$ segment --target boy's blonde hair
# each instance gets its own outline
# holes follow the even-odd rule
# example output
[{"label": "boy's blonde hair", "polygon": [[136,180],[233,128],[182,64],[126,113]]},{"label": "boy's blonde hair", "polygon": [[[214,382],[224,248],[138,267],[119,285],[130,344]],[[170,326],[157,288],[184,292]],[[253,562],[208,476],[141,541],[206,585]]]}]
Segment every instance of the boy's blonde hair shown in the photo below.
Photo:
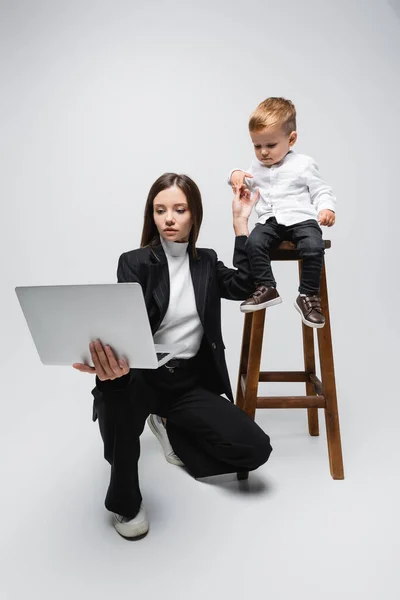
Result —
[{"label": "boy's blonde hair", "polygon": [[270,97],[260,103],[250,116],[249,123],[249,132],[258,132],[262,129],[280,125],[287,135],[296,130],[296,110],[294,105],[291,101],[284,98]]}]

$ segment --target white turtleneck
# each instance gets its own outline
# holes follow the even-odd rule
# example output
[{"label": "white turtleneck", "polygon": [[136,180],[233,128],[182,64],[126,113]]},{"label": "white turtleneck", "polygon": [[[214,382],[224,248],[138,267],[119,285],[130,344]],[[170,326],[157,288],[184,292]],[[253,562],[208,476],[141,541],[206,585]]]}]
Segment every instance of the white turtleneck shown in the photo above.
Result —
[{"label": "white turtleneck", "polygon": [[170,295],[168,308],[160,327],[154,335],[154,342],[158,344],[171,344],[184,343],[187,348],[175,357],[187,359],[196,355],[201,343],[203,335],[203,328],[198,315],[195,300],[193,285],[191,277],[188,252],[187,253],[188,243],[180,243],[168,241],[161,238],[161,242],[167,258],[169,271],[170,289]]}]

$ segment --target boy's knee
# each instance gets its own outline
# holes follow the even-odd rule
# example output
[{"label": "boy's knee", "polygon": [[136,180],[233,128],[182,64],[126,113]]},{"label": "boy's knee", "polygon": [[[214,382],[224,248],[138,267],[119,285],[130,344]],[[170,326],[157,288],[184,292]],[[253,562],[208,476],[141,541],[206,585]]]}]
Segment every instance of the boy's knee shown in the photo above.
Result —
[{"label": "boy's knee", "polygon": [[256,235],[252,235],[253,232],[251,232],[246,241],[245,246],[246,250],[251,250],[260,246],[261,245],[261,241],[260,237]]},{"label": "boy's knee", "polygon": [[322,240],[317,239],[313,238],[309,238],[302,243],[297,244],[297,249],[298,253],[301,258],[306,258],[323,257],[324,253],[324,244]]},{"label": "boy's knee", "polygon": [[271,243],[270,239],[266,236],[258,232],[255,228],[250,234],[246,242],[245,248],[249,251],[269,248]]}]

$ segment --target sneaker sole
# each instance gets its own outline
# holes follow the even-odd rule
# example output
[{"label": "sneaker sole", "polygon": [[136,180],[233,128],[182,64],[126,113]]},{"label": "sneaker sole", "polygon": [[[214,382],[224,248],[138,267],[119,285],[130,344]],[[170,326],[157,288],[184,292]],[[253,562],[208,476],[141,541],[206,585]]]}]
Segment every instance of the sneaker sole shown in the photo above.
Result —
[{"label": "sneaker sole", "polygon": [[175,457],[166,454],[162,443],[163,441],[160,435],[159,434],[158,430],[154,425],[151,416],[149,416],[147,420],[148,425],[153,434],[155,435],[163,449],[164,456],[167,462],[176,466],[184,466],[184,464],[175,454]]},{"label": "sneaker sole", "polygon": [[129,535],[123,528],[123,524],[119,523],[114,516],[113,521],[114,527],[118,534],[125,539],[131,541],[136,541],[144,538],[148,534],[149,530],[149,526],[148,522],[144,523],[135,531],[133,535]]},{"label": "sneaker sole", "polygon": [[251,312],[253,312],[264,309],[271,306],[277,305],[283,302],[281,297],[279,297],[257,305],[250,305],[240,306],[240,311],[244,313]]},{"label": "sneaker sole", "polygon": [[312,328],[318,328],[316,329],[323,328],[325,324],[326,323],[321,324],[311,323],[313,322],[307,321],[307,320],[304,316],[300,308],[297,303],[298,302],[294,302],[294,306],[300,315],[304,324]]}]

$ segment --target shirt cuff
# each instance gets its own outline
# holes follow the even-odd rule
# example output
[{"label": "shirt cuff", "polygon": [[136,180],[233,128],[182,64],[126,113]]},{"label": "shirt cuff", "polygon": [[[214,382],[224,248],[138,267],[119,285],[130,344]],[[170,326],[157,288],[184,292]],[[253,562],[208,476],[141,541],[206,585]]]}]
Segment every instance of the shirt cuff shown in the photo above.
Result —
[{"label": "shirt cuff", "polygon": [[330,200],[325,200],[320,203],[318,207],[318,213],[323,210],[330,210],[334,212],[336,212],[336,208],[334,203]]}]

